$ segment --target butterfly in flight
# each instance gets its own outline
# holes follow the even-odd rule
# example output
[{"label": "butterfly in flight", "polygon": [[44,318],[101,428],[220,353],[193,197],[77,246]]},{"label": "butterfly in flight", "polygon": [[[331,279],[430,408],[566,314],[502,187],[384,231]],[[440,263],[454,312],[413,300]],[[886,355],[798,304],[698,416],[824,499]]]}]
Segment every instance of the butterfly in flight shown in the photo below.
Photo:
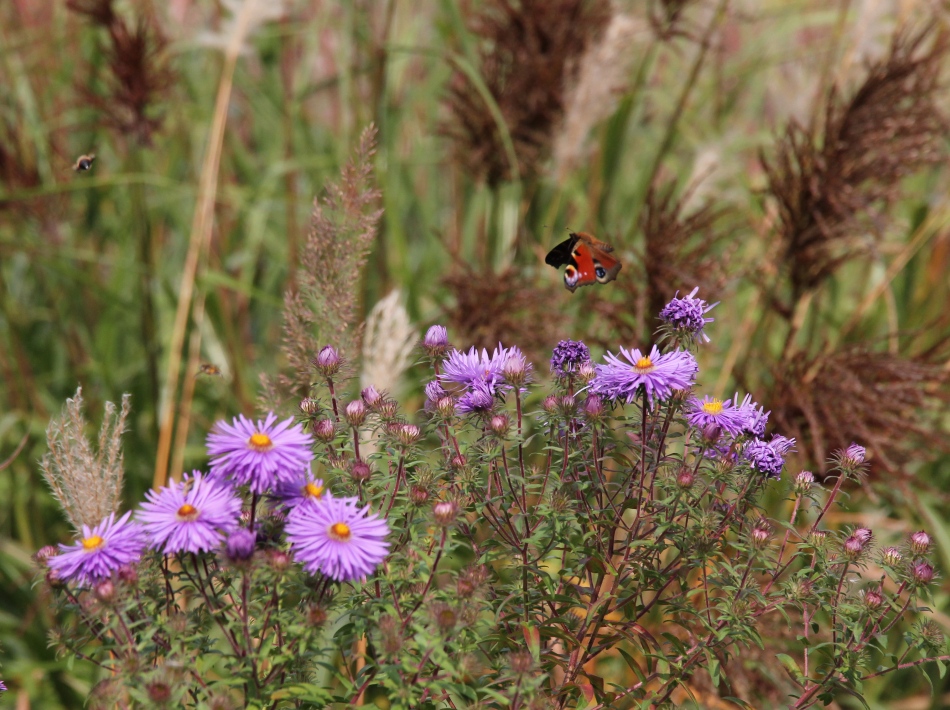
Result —
[{"label": "butterfly in flight", "polygon": [[196,376],[204,375],[215,376],[221,376],[222,372],[220,368],[216,365],[209,363],[202,363],[199,368]]},{"label": "butterfly in flight", "polygon": [[95,154],[80,155],[72,167],[72,169],[77,172],[82,172],[90,170],[95,159]]},{"label": "butterfly in flight", "polygon": [[608,253],[613,252],[613,247],[584,232],[571,232],[570,237],[550,250],[545,259],[546,263],[556,268],[566,264],[564,275],[564,286],[573,293],[579,287],[597,283],[606,284],[616,278],[622,266],[620,261]]}]

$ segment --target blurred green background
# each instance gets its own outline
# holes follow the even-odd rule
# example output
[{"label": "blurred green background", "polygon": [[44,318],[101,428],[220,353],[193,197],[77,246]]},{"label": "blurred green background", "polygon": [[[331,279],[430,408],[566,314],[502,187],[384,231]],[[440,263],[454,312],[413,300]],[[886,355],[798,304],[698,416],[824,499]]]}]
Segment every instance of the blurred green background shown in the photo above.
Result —
[{"label": "blurred green background", "polygon": [[[738,0],[453,2],[449,0],[251,1],[8,0],[0,5],[0,675],[10,689],[0,706],[78,709],[97,677],[46,647],[51,618],[29,556],[39,547],[69,539],[71,532],[40,475],[46,424],[81,384],[89,419],[99,425],[103,404],[131,392],[133,409],[125,449],[127,502],[134,504],[153,483],[161,426],[175,424],[171,460],[185,470],[204,465],[204,434],[216,418],[258,411],[259,376],[287,369],[282,339],[283,297],[297,280],[315,199],[336,179],[366,126],[378,127],[375,173],[384,212],[364,269],[330,274],[356,295],[361,318],[395,289],[400,293],[376,323],[390,324],[349,355],[355,373],[421,404],[421,368],[401,375],[394,351],[433,322],[446,324],[454,345],[520,344],[544,378],[551,347],[561,338],[585,338],[596,351],[648,344],[657,307],[680,289],[719,303],[701,359],[709,394],[726,397],[739,388],[772,409],[775,429],[800,438],[797,465],[820,471],[831,450],[854,439],[870,445],[873,465],[867,484],[834,524],[864,522],[886,542],[924,526],[942,543],[938,566],[950,570],[948,411],[950,367],[950,214],[946,142],[946,15],[925,1]],[[568,229],[591,231],[614,245],[624,265],[617,282],[568,293],[543,257]],[[947,684],[934,675],[936,698],[919,674],[895,675],[866,689],[871,707],[950,707]],[[950,629],[947,595],[939,590],[936,620]],[[79,155],[96,154],[90,171],[72,169]],[[197,375],[203,363],[220,368],[222,375]]]}]

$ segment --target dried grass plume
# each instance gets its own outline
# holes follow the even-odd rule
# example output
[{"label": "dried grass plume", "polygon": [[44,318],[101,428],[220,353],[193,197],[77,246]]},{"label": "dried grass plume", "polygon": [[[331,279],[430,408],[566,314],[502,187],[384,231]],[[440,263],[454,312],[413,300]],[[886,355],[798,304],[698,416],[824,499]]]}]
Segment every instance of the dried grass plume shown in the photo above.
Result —
[{"label": "dried grass plume", "polygon": [[112,512],[117,512],[120,506],[124,475],[121,438],[130,409],[130,395],[124,393],[120,412],[112,402],[105,403],[105,412],[96,447],[87,439],[85,433],[87,423],[83,414],[83,401],[80,387],[72,399],[67,399],[61,418],[52,418],[47,429],[48,453],[42,458],[41,465],[44,476],[70,522],[78,533],[83,525],[94,526]]},{"label": "dried grass plume", "polygon": [[368,314],[364,328],[362,352],[363,358],[361,381],[361,387],[375,386],[377,390],[395,393],[401,376],[409,367],[413,350],[418,339],[418,333],[411,323],[409,316],[400,299],[401,294],[399,290],[393,290],[390,294],[378,302]]}]

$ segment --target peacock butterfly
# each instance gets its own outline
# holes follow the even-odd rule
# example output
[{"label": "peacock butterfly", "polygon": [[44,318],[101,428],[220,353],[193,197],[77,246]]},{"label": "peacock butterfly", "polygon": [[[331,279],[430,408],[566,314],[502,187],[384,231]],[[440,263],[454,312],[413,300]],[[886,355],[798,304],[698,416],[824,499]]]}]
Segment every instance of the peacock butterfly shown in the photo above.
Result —
[{"label": "peacock butterfly", "polygon": [[550,250],[545,259],[546,263],[556,268],[566,264],[564,275],[564,286],[573,293],[579,287],[598,283],[605,284],[615,279],[622,266],[621,262],[608,253],[613,251],[613,247],[584,232],[571,232],[570,237]]}]

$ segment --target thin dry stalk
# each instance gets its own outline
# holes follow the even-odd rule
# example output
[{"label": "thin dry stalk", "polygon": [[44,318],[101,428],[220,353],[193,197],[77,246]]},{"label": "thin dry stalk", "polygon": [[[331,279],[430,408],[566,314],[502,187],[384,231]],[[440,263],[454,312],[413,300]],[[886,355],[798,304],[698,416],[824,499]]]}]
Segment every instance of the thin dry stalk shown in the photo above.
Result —
[{"label": "thin dry stalk", "polygon": [[94,526],[111,513],[117,512],[120,506],[124,475],[121,438],[130,409],[130,394],[123,395],[121,409],[117,414],[114,403],[105,403],[105,412],[96,447],[85,436],[87,423],[83,415],[83,401],[80,387],[73,398],[67,400],[60,419],[52,418],[47,428],[48,452],[41,461],[42,471],[53,493],[73,527],[79,533],[83,525]]},{"label": "thin dry stalk", "polygon": [[829,91],[823,120],[806,128],[792,120],[778,144],[773,160],[762,159],[769,181],[768,190],[779,205],[779,235],[794,300],[823,282],[846,261],[874,250],[891,220],[889,207],[901,197],[901,182],[906,176],[944,160],[943,139],[947,124],[936,102],[942,89],[941,70],[950,44],[947,33],[932,23],[915,35],[903,30],[894,35],[888,55],[870,66],[865,80],[848,100],[842,100],[837,89]]},{"label": "thin dry stalk", "polygon": [[[159,412],[161,419],[157,457],[153,481],[153,488],[160,488],[167,479],[175,415],[174,402],[179,380],[182,352],[189,314],[194,306],[195,281],[200,267],[206,264],[211,238],[220,162],[235,67],[252,17],[255,0],[245,0],[235,26],[235,30],[224,56],[224,63],[218,89],[206,155],[203,162],[199,185],[197,202],[192,225],[189,246],[179,288],[178,302],[172,334],[165,392]],[[197,298],[201,300],[201,308],[195,308],[195,313],[203,315],[203,292],[199,292]],[[192,326],[200,330],[201,322],[196,322]]]}]

